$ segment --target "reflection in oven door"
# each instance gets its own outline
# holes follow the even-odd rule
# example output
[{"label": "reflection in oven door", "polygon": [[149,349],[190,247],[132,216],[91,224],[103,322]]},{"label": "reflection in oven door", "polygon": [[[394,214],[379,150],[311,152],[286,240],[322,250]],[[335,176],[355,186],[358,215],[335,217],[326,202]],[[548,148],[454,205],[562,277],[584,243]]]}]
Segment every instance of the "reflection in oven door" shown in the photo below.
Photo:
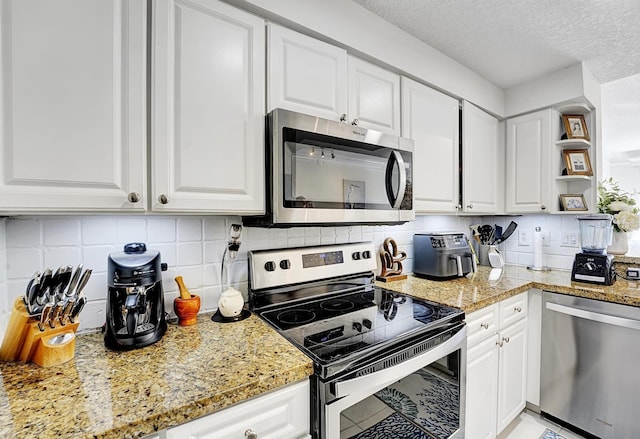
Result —
[{"label": "reflection in oven door", "polygon": [[455,329],[448,340],[418,355],[412,355],[408,352],[397,352],[382,360],[388,367],[369,373],[371,368],[323,383],[318,379],[317,409],[321,411],[318,428],[317,437],[324,439],[351,438],[355,439],[374,438],[378,439],[395,438],[438,439],[463,438],[466,372],[466,325]]}]

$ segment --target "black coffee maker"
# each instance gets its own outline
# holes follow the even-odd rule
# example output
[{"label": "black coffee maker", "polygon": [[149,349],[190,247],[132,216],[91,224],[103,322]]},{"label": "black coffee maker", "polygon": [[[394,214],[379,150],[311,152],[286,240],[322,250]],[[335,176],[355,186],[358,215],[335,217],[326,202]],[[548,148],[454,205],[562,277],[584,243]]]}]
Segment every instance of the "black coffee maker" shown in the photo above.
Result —
[{"label": "black coffee maker", "polygon": [[115,350],[129,350],[143,347],[154,343],[161,339],[167,328],[164,309],[164,297],[161,272],[167,269],[166,264],[160,262],[160,253],[156,251],[147,251],[145,243],[129,243],[124,246],[124,251],[110,254],[108,258],[108,295],[106,307],[106,328],[104,338],[106,346]]}]

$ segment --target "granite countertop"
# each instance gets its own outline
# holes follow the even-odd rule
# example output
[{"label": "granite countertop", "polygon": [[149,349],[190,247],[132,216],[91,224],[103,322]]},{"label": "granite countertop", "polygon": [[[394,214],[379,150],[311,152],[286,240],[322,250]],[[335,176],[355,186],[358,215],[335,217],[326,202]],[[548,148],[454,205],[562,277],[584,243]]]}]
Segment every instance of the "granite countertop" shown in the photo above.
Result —
[{"label": "granite countertop", "polygon": [[46,368],[33,364],[0,362],[0,438],[126,438],[139,437],[189,421],[273,389],[307,378],[314,371],[308,358],[254,315],[243,321],[226,324],[212,322],[208,313],[199,316],[197,325],[183,327],[171,322],[162,340],[151,346],[127,352],[114,352],[105,348],[102,335],[97,333],[79,335],[76,340],[75,358],[63,365]]},{"label": "granite countertop", "polygon": [[524,267],[506,266],[492,272],[500,275],[494,280],[490,279],[491,267],[479,266],[478,272],[465,277],[448,280],[428,280],[411,275],[406,280],[390,282],[377,282],[377,285],[387,289],[463,309],[467,314],[533,288],[571,295],[640,307],[640,282],[618,279],[612,286],[607,286],[571,281],[571,272],[559,270],[545,271],[532,271]]},{"label": "granite countertop", "polygon": [[[171,322],[164,338],[152,346],[127,352],[114,352],[105,348],[102,334],[84,334],[77,337],[75,358],[60,366],[45,368],[32,364],[0,362],[0,437],[23,438],[128,438],[139,437],[183,423],[288,384],[304,379],[313,373],[312,361],[254,315],[243,321],[230,324],[213,323],[209,314],[199,315],[197,325],[182,328]],[[618,279],[613,286],[602,286],[571,281],[569,271],[534,272],[522,267],[505,266],[494,280],[490,267],[480,267],[477,273],[466,277],[443,281],[435,281],[409,276],[407,280],[377,284],[385,288],[460,308],[469,313],[533,288],[636,306],[640,306],[640,282]],[[639,265],[635,261],[622,261]]]}]

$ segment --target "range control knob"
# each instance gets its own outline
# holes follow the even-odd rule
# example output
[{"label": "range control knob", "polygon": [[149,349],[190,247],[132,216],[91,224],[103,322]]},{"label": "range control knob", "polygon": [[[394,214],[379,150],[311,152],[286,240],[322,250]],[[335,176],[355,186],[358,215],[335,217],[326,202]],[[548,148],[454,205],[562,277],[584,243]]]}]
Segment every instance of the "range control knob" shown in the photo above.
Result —
[{"label": "range control knob", "polygon": [[285,270],[289,269],[291,266],[290,260],[286,259],[282,260],[281,260],[279,264],[280,268],[281,268]]},{"label": "range control knob", "polygon": [[371,329],[372,327],[372,321],[368,319],[363,319],[362,323],[367,329]]},{"label": "range control knob", "polygon": [[352,253],[352,259],[355,260],[360,260],[361,258],[361,253],[359,252],[356,252]]},{"label": "range control knob", "polygon": [[365,259],[370,259],[371,257],[371,252],[367,250],[362,252],[362,258]]},{"label": "range control knob", "polygon": [[265,263],[264,267],[266,271],[271,272],[275,271],[276,267],[276,265],[274,261],[269,261]]},{"label": "range control knob", "polygon": [[353,322],[352,326],[354,330],[357,330],[358,332],[362,332],[362,323],[358,322]]}]

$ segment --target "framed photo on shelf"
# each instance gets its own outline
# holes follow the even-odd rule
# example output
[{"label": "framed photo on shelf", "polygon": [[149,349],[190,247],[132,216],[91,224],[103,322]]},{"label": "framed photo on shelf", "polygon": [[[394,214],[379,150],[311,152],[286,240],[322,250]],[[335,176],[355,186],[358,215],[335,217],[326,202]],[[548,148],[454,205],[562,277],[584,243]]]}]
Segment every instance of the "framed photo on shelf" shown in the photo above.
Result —
[{"label": "framed photo on shelf", "polygon": [[592,176],[593,174],[592,167],[590,161],[588,150],[584,149],[565,149],[563,152],[563,157],[567,172],[567,175],[577,175]]},{"label": "framed photo on shelf", "polygon": [[569,139],[583,139],[588,141],[590,140],[585,119],[583,115],[562,115],[562,117],[568,140]]},{"label": "framed photo on shelf", "polygon": [[583,194],[561,194],[560,197],[561,206],[563,211],[589,211]]}]

